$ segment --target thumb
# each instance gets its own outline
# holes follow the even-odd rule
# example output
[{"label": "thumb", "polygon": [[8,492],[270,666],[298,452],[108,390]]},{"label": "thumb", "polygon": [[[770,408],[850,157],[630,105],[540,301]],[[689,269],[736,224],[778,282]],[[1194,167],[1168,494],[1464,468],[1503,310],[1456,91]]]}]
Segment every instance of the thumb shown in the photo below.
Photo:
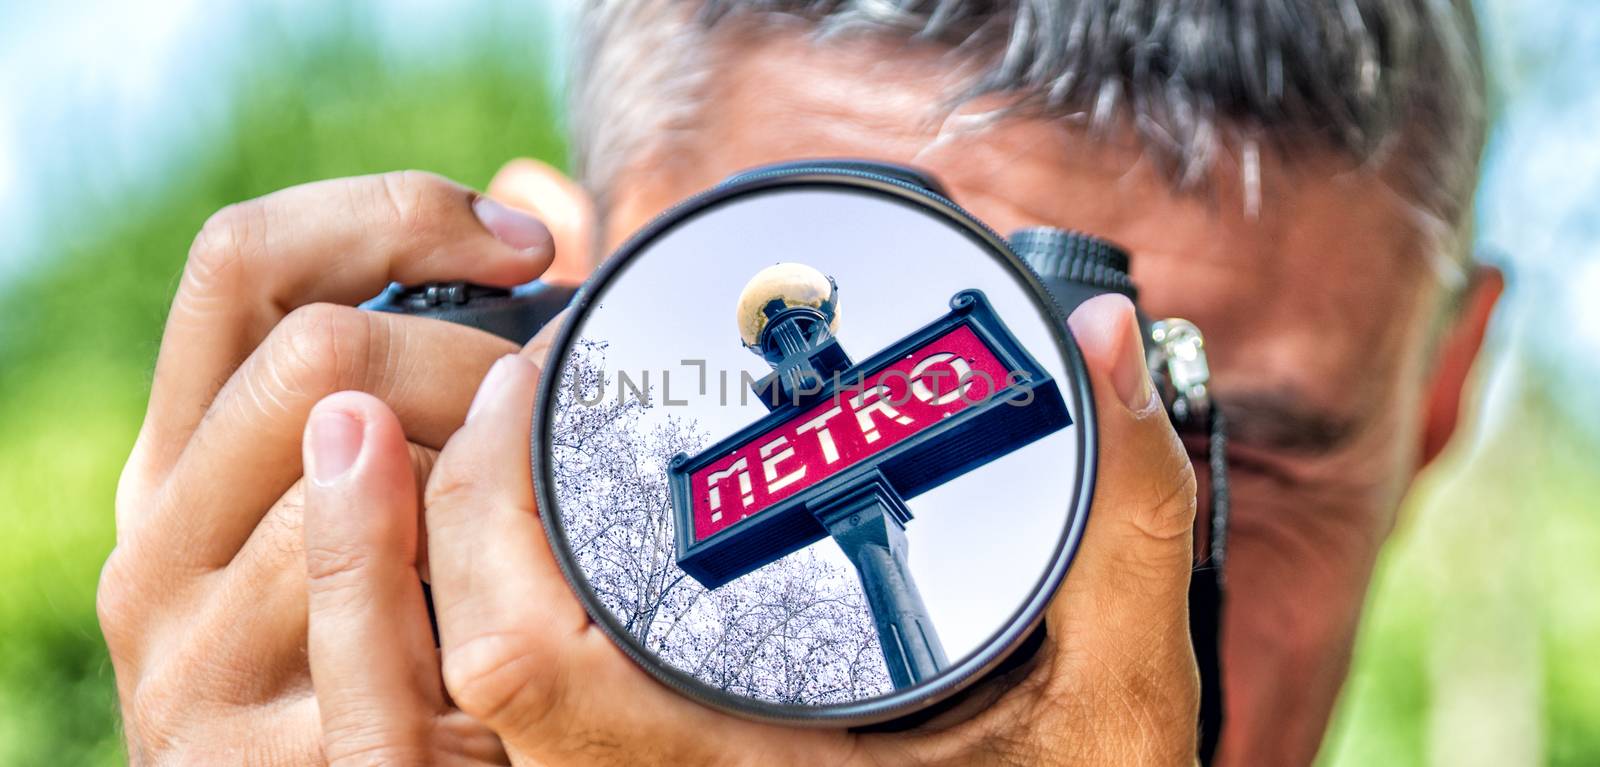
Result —
[{"label": "thumb", "polygon": [[595,238],[596,220],[593,201],[583,188],[556,168],[533,159],[519,158],[509,162],[498,171],[488,186],[487,194],[499,202],[536,215],[550,230],[555,241],[556,256],[553,265],[542,274],[545,281],[563,285],[576,285],[586,279],[598,263]]},{"label": "thumb", "polygon": [[1142,337],[1132,304],[1125,296],[1102,295],[1081,304],[1068,321],[1086,361],[1093,389],[1100,444],[1094,499],[1080,553],[1051,612],[1058,625],[1095,643],[1093,650],[1116,648],[1149,657],[1164,655],[1193,664],[1187,629],[1187,594],[1192,563],[1196,484],[1189,458],[1154,391],[1146,365]]}]

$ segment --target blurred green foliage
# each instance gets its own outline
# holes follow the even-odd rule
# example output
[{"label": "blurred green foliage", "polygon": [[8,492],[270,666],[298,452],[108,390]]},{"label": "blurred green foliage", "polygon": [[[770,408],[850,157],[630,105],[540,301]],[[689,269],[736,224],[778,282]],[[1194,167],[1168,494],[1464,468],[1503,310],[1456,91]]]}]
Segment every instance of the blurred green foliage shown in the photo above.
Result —
[{"label": "blurred green foliage", "polygon": [[1509,386],[1516,394],[1474,446],[1460,444],[1418,483],[1379,565],[1343,699],[1324,748],[1322,764],[1353,767],[1380,764],[1546,764],[1576,767],[1600,764],[1600,520],[1600,444],[1564,411],[1560,391],[1515,349],[1501,344],[1495,354],[1526,375]]},{"label": "blurred green foliage", "polygon": [[[117,477],[140,423],[164,315],[191,238],[209,214],[224,205],[305,181],[408,167],[427,169],[481,187],[506,158],[528,154],[560,163],[563,153],[555,105],[530,43],[535,33],[489,15],[471,52],[436,59],[388,56],[358,15],[292,33],[267,20],[255,26],[224,120],[158,178],[107,178],[102,169],[83,167],[79,193],[48,225],[51,251],[40,267],[1,289],[7,307],[27,307],[0,323],[0,493],[0,680],[0,765],[114,764],[122,761],[112,673],[96,623],[93,595],[99,567],[113,544],[113,499]],[[1595,439],[1561,416],[1551,393],[1534,374],[1519,386],[1494,432],[1469,456],[1464,449],[1426,477],[1380,566],[1351,677],[1322,761],[1332,765],[1452,763],[1451,753],[1576,765],[1600,764],[1600,568]],[[1517,354],[1502,338],[1499,353]]]},{"label": "blurred green foliage", "polygon": [[0,765],[116,764],[122,761],[112,672],[93,611],[98,568],[114,544],[113,500],[118,474],[139,427],[166,310],[192,237],[209,214],[223,206],[305,181],[404,168],[428,169],[481,188],[506,158],[531,155],[560,164],[564,153],[547,75],[538,71],[535,31],[497,22],[490,13],[473,52],[436,61],[389,57],[356,15],[305,33],[261,19],[231,91],[239,95],[219,127],[182,155],[185,161],[157,178],[106,179],[104,169],[86,168],[75,198],[48,224],[51,249],[42,266],[2,289],[5,299],[28,307],[0,323],[0,530],[0,691]]}]

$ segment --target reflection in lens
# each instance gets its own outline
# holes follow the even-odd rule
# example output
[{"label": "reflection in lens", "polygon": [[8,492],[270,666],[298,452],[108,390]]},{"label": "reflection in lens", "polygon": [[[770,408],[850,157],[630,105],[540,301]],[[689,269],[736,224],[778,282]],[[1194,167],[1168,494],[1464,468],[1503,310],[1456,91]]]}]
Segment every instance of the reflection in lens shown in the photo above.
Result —
[{"label": "reflection in lens", "polygon": [[1058,329],[1015,269],[966,230],[904,201],[851,190],[806,188],[738,197],[677,222],[625,257],[574,322],[541,435],[566,564],[579,578],[591,611],[648,666],[656,664],[734,698],[800,707],[824,707],[874,699],[990,663],[1000,635],[1034,619],[1044,580],[1062,559],[1077,510],[1080,441]]}]

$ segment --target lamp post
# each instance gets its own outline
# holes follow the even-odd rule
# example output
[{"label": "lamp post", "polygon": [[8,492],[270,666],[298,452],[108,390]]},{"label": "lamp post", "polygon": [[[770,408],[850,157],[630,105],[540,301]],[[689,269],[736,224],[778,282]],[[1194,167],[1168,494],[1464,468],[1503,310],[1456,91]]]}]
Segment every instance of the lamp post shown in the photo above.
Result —
[{"label": "lamp post", "polygon": [[[813,514],[855,567],[872,614],[889,675],[896,688],[905,688],[932,678],[949,663],[909,567],[905,524],[913,517],[897,490],[877,471],[832,491],[810,507]],[[835,338],[839,320],[837,283],[819,271],[803,264],[787,263],[763,269],[746,284],[738,303],[738,322],[742,343],[773,366],[773,373],[752,384],[756,394],[772,411],[801,408],[827,387],[825,383],[852,365]]]}]

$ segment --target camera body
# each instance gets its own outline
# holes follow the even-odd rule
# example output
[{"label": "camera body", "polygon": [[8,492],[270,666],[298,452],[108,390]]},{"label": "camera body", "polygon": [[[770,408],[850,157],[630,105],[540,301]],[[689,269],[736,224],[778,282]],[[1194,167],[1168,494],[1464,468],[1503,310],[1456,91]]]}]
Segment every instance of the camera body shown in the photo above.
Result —
[{"label": "camera body", "polygon": [[[1228,503],[1224,427],[1221,411],[1212,404],[1204,338],[1194,325],[1182,319],[1152,320],[1141,311],[1138,315],[1143,332],[1149,370],[1175,428],[1204,440],[1210,478],[1208,516],[1197,531],[1197,562],[1190,588],[1191,630],[1202,679],[1200,758],[1208,764],[1220,734],[1223,709],[1218,635],[1224,598],[1222,566],[1225,559]],[[407,287],[395,284],[362,308],[430,317],[474,327],[523,345],[579,296],[579,289],[536,281],[509,290],[456,282]],[[1084,234],[1049,228],[1029,228],[1014,233],[1003,241],[1052,297],[1062,322],[1079,304],[1103,293],[1119,293],[1136,302],[1138,292],[1131,278],[1129,254],[1112,243]],[[790,163],[753,169],[726,179],[717,189],[765,183],[787,176],[834,176],[894,185],[927,197],[962,214],[935,179],[915,169],[870,161],[831,160]],[[1002,672],[1024,663],[1043,639],[1042,626],[995,671]],[[887,725],[891,728],[910,726],[937,714],[940,706]]]}]

